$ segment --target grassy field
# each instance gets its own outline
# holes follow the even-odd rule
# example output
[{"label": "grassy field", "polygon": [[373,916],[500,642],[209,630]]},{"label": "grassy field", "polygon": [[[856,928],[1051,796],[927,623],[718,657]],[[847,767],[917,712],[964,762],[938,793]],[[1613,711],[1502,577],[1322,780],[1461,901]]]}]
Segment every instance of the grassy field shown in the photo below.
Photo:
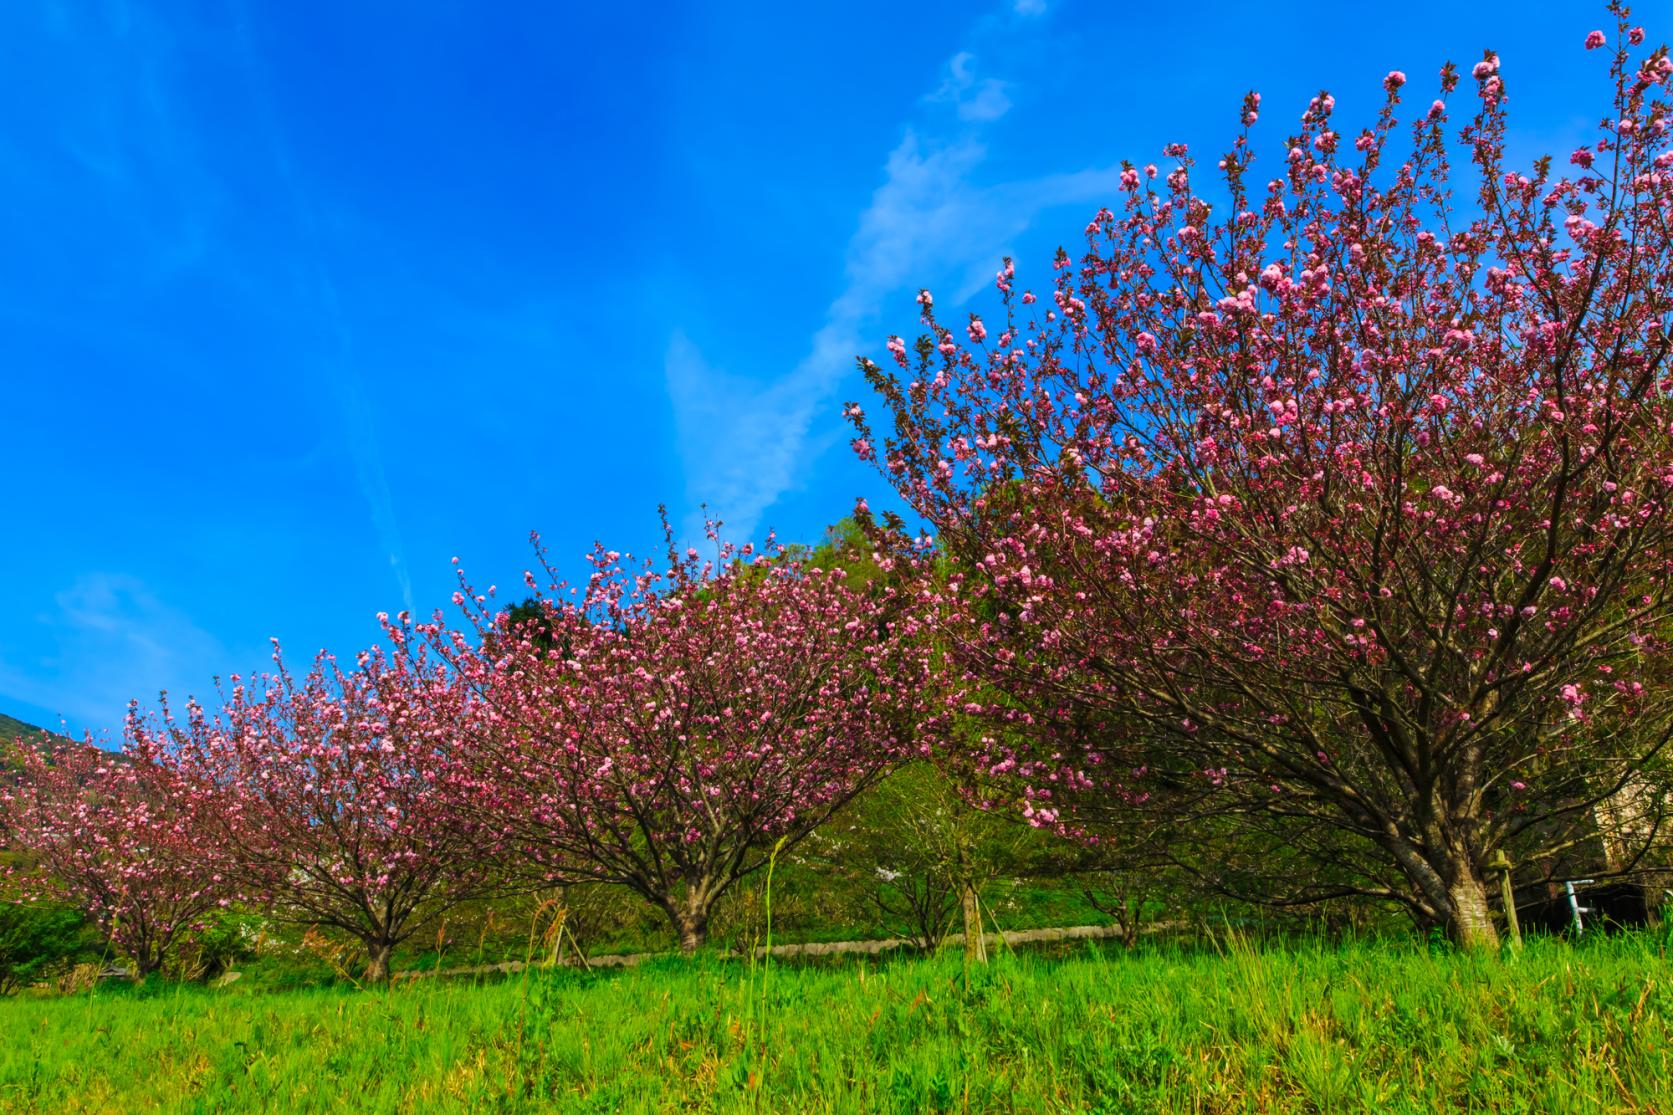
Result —
[{"label": "grassy field", "polygon": [[1467,957],[1408,944],[1258,947],[1238,942],[1199,951],[1081,949],[1065,956],[1008,955],[968,972],[958,956],[793,967],[669,959],[630,971],[541,973],[492,984],[424,981],[382,992],[340,988],[264,993],[166,985],[0,1002],[0,1110],[11,1111],[995,1111],[1673,1111],[1673,993],[1664,937],[1640,935],[1579,946],[1537,940],[1518,958]]}]

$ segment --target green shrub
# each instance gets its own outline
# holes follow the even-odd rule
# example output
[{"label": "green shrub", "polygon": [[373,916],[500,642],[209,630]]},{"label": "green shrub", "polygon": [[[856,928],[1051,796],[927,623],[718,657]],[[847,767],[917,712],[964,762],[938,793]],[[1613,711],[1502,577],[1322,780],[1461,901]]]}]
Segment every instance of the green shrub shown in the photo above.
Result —
[{"label": "green shrub", "polygon": [[256,914],[234,910],[224,910],[210,915],[203,926],[193,937],[193,947],[182,958],[180,974],[188,978],[207,980],[221,975],[239,963],[253,957],[266,926],[266,919]]},{"label": "green shrub", "polygon": [[88,947],[86,920],[82,912],[62,906],[0,900],[0,995],[12,994],[24,986],[50,979],[68,970]]}]

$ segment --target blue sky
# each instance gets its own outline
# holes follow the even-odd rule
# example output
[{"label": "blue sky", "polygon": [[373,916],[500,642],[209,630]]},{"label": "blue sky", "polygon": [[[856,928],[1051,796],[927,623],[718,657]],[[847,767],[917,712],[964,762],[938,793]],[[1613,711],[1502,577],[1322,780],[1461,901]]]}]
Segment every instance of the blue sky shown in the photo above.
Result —
[{"label": "blue sky", "polygon": [[741,535],[814,539],[880,482],[848,453],[841,401],[865,396],[852,360],[916,326],[915,290],[928,285],[945,313],[982,306],[1001,255],[1042,286],[1056,244],[1074,247],[1125,158],[1143,164],[1176,139],[1209,158],[1231,138],[1245,89],[1265,96],[1258,138],[1272,151],[1313,93],[1330,88],[1350,129],[1371,118],[1387,70],[1409,73],[1408,102],[1428,103],[1440,64],[1498,50],[1511,97],[1513,154],[1567,153],[1606,108],[1601,56],[1579,49],[1587,29],[1607,23],[1601,5],[1451,3],[1112,5],[1080,0],[920,3],[626,5],[22,0],[0,6],[7,61],[0,69],[0,333],[7,465],[0,473],[0,711],[73,730],[116,728],[128,698],[208,691],[212,675],[264,668],[271,635],[297,657],[374,642],[377,611],[445,604],[455,554],[480,584],[518,585],[536,528],[570,571],[594,541],[642,552],[656,543],[659,502],[690,532],[705,500]]}]

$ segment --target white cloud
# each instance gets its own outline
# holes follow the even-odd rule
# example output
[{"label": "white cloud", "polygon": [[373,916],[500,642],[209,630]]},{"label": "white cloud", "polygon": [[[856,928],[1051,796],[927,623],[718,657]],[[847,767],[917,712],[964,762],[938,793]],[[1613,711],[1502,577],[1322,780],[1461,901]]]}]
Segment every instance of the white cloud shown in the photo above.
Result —
[{"label": "white cloud", "polygon": [[912,280],[940,249],[954,245],[971,222],[981,220],[981,199],[969,184],[970,175],[986,156],[985,148],[971,140],[939,146],[924,142],[915,131],[909,130],[885,163],[885,178],[860,218],[847,250],[847,289],[831,306],[830,317],[856,319],[876,312],[881,295]]},{"label": "white cloud", "polygon": [[1009,111],[1012,103],[1005,91],[1005,83],[996,79],[979,79],[974,70],[975,57],[970,51],[962,51],[950,58],[946,68],[946,75],[937,90],[925,99],[932,103],[952,103],[960,119],[968,122],[983,123],[999,119]]},{"label": "white cloud", "polygon": [[1043,15],[1047,9],[1046,0],[1014,0],[1013,10],[1016,14],[1027,17],[1033,17]]},{"label": "white cloud", "polygon": [[[709,515],[724,518],[728,537],[751,538],[765,509],[793,484],[809,422],[822,397],[805,364],[777,382],[762,385],[709,367],[695,345],[678,332],[670,342],[664,365],[667,385],[676,413],[679,445],[692,495],[707,504]],[[686,538],[701,536],[700,511],[684,523]]]},{"label": "white cloud", "polygon": [[[833,395],[853,369],[856,354],[881,348],[880,317],[892,297],[909,310],[916,285],[951,285],[940,299],[952,321],[958,304],[975,295],[992,277],[1009,248],[1045,209],[1068,204],[1092,205],[1116,196],[1119,168],[1099,168],[989,185],[977,182],[988,149],[972,135],[945,136],[908,128],[883,165],[883,179],[860,216],[846,252],[845,285],[828,307],[803,359],[785,376],[764,382],[713,368],[687,336],[675,335],[664,365],[691,502],[704,501],[726,521],[729,537],[751,538],[775,500],[797,485],[818,453],[846,436]],[[1002,82],[978,79],[970,51],[950,59],[942,85],[925,100],[957,104],[961,118],[977,124],[997,119],[1010,105]]]},{"label": "white cloud", "polygon": [[863,346],[862,326],[879,312],[884,296],[926,269],[937,250],[957,241],[972,203],[965,185],[967,173],[982,159],[982,148],[968,143],[926,152],[910,130],[886,162],[885,179],[862,216],[849,246],[845,289],[831,304],[806,356],[785,376],[767,385],[714,370],[683,333],[673,337],[664,366],[690,492],[726,520],[729,536],[752,537],[766,509],[794,484],[806,463],[809,427],[817,414],[830,408],[831,394]]},{"label": "white cloud", "polygon": [[186,611],[157,597],[143,581],[122,573],[96,572],[81,576],[54,596],[54,610],[35,617],[37,628],[25,642],[37,649],[37,659],[30,663],[0,660],[0,691],[13,698],[64,716],[72,731],[118,731],[128,702],[134,698],[153,706],[159,690],[179,688],[203,696],[209,692],[213,675],[227,666],[227,651],[219,640],[199,626]]}]

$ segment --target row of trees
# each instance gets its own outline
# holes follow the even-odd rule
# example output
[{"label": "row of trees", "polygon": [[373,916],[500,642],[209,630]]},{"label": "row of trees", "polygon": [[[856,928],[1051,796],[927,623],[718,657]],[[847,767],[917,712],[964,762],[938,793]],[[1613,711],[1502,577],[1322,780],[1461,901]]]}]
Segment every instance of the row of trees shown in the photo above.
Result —
[{"label": "row of trees", "polygon": [[71,900],[89,910],[143,975],[159,968],[172,947],[219,906],[254,903],[284,921],[346,933],[364,946],[368,980],[387,979],[392,951],[424,924],[464,901],[498,891],[580,881],[618,883],[664,910],[686,952],[702,945],[715,901],[774,851],[794,844],[901,760],[925,750],[940,715],[931,697],[929,644],[897,591],[777,548],[765,553],[721,547],[718,564],[670,548],[665,568],[632,567],[617,553],[598,550],[585,586],[548,583],[547,592],[504,612],[462,582],[455,599],[471,622],[452,627],[387,620],[388,648],[362,652],[350,666],[322,653],[303,677],[292,674],[275,647],[275,671],[258,679],[231,678],[218,704],[129,716],[123,750],[23,748],[19,776],[0,796],[7,833],[41,868],[27,877],[42,897]]},{"label": "row of trees", "polygon": [[[1598,31],[1614,92],[1600,137],[1568,157],[1572,172],[1505,166],[1506,77],[1490,52],[1400,130],[1405,74],[1388,74],[1381,113],[1353,138],[1338,130],[1331,96],[1314,97],[1269,180],[1256,178],[1257,94],[1244,101],[1242,130],[1206,185],[1183,144],[1167,148],[1168,169],[1127,167],[1119,203],[1094,215],[1079,263],[1060,250],[1047,300],[1019,288],[1009,260],[997,276],[1001,319],[947,326],[922,291],[923,336],[889,341],[894,368],[860,362],[890,421],[880,438],[854,403],[855,443],[934,538],[859,506],[868,544],[835,561],[796,552],[722,548],[715,563],[674,546],[658,569],[598,549],[585,585],[546,578],[544,593],[508,610],[460,580],[462,623],[386,621],[387,650],[232,684],[217,707],[129,720],[125,755],[25,756],[23,778],[3,797],[9,831],[147,967],[206,908],[236,898],[360,938],[373,975],[424,917],[485,889],[581,878],[628,887],[664,911],[687,951],[701,944],[715,899],[901,761],[933,756],[972,800],[1144,864],[1164,864],[1224,892],[1281,904],[1359,897],[1394,903],[1470,948],[1497,942],[1488,872],[1506,856],[1527,881],[1590,840],[1616,873],[1650,862],[1673,789],[1673,694],[1664,675],[1673,610],[1673,374],[1673,174],[1666,48],[1649,50],[1619,4],[1615,43]],[[1448,101],[1466,84],[1477,108],[1453,135]]]}]

